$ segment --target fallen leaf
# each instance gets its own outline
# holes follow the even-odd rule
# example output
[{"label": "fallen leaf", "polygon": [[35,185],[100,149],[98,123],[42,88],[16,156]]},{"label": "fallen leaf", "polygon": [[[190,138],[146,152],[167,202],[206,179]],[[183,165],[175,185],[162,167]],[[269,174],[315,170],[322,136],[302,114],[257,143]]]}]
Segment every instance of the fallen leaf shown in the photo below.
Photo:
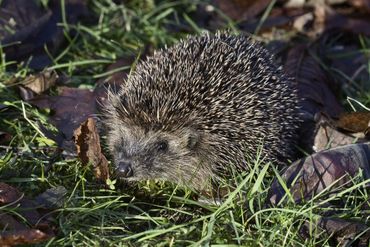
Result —
[{"label": "fallen leaf", "polygon": [[13,232],[4,232],[0,233],[0,246],[13,246],[23,244],[34,244],[42,242],[47,240],[54,236],[52,236],[37,229],[23,229],[25,230],[20,230]]},{"label": "fallen leaf", "polygon": [[16,84],[20,84],[18,87],[20,96],[23,100],[28,101],[32,100],[33,99],[50,88],[50,87],[54,86],[58,78],[58,76],[55,71],[51,71],[45,70],[45,71],[38,73],[34,75],[27,76],[25,79],[20,82],[16,82]]},{"label": "fallen leaf", "polygon": [[21,30],[27,26],[31,23],[35,23],[43,14],[42,10],[35,1],[19,0],[5,0],[1,2],[0,9],[0,38],[5,40],[9,39],[13,36],[16,31]]},{"label": "fallen leaf", "polygon": [[315,223],[306,222],[300,230],[300,234],[305,238],[311,238],[316,236],[310,236],[310,232],[316,235],[320,234],[321,232],[325,232],[327,236],[334,240],[333,246],[369,246],[370,242],[370,227],[363,223],[352,220],[336,218],[328,217],[319,217]]},{"label": "fallen leaf", "polygon": [[66,87],[61,87],[58,92],[60,92],[58,96],[41,96],[33,99],[28,102],[40,108],[47,108],[51,109],[53,113],[50,118],[50,122],[56,126],[66,140],[72,140],[74,130],[78,128],[82,122],[96,113],[96,100],[95,96],[93,92],[87,89],[70,88]]},{"label": "fallen leaf", "polygon": [[364,132],[350,133],[347,130],[345,134],[338,124],[338,119],[331,119],[324,114],[316,114],[315,119],[317,125],[315,134],[313,147],[313,151],[318,152],[327,149],[333,148],[350,144],[357,143],[366,142],[367,140]]},{"label": "fallen leaf", "polygon": [[[48,9],[44,9],[39,6],[36,1],[22,0],[5,0],[1,1],[0,18],[0,37],[3,47],[3,51],[9,61],[15,60],[20,61],[29,60],[28,67],[34,69],[43,69],[52,62],[49,56],[45,51],[46,46],[51,55],[59,52],[64,42],[64,28],[57,23],[63,23],[62,16],[61,2],[56,0],[48,1]],[[63,0],[65,12],[69,14],[66,17],[66,21],[70,24],[75,24],[79,19],[87,14],[86,1]]]},{"label": "fallen leaf", "polygon": [[[37,208],[40,206],[37,202],[24,197],[16,188],[4,183],[0,183],[0,205],[2,208],[11,207],[15,207],[17,214],[12,215],[8,212],[0,214],[0,246],[11,246],[21,244],[32,244],[47,240],[54,236],[53,230],[49,224],[50,222],[50,214],[46,216],[46,215],[40,213]],[[18,220],[18,216],[22,216],[22,220]],[[24,219],[27,223],[23,222]]]},{"label": "fallen leaf", "polygon": [[100,140],[96,126],[95,122],[92,118],[88,118],[79,128],[74,131],[74,137],[78,155],[83,164],[83,165],[92,164],[94,169],[95,175],[96,178],[105,182],[109,177],[109,171],[108,162],[106,158],[102,153],[100,144]]},{"label": "fallen leaf", "polygon": [[306,32],[308,24],[309,25],[312,21],[313,23],[314,18],[314,14],[311,12],[309,12],[296,18],[293,23],[293,27],[298,31],[302,33]]},{"label": "fallen leaf", "polygon": [[37,94],[40,94],[44,92],[50,88],[50,87],[54,86],[56,81],[57,81],[58,77],[57,73],[55,71],[45,70],[41,72],[34,75],[30,75],[20,82],[23,85]]},{"label": "fallen leaf", "polygon": [[61,186],[59,186],[52,188],[48,189],[44,192],[33,199],[38,203],[38,204],[44,208],[51,209],[55,208],[59,208],[63,206],[65,197],[67,193],[67,191],[65,187]]},{"label": "fallen leaf", "polygon": [[313,150],[316,152],[332,148],[343,146],[357,142],[359,137],[345,134],[337,130],[331,126],[329,125],[323,124],[325,125],[320,124],[318,129],[317,130],[315,135],[314,140]]},{"label": "fallen leaf", "polygon": [[343,112],[343,108],[335,96],[332,88],[335,88],[334,82],[330,80],[330,79],[320,65],[311,54],[315,54],[315,50],[305,45],[298,45],[289,50],[285,65],[285,69],[288,74],[294,78],[297,83],[298,93],[301,99],[302,99],[301,104],[302,111],[309,113],[312,118],[319,112],[324,113],[334,118],[338,116]]},{"label": "fallen leaf", "polygon": [[[29,229],[28,226],[18,221],[12,216],[8,214],[3,213],[1,214],[0,215],[0,227],[2,227],[1,231],[2,230],[11,231],[15,231]],[[0,246],[2,246],[1,244]]]},{"label": "fallen leaf", "polygon": [[[331,187],[328,192],[338,188],[342,189],[347,188],[353,185],[352,178],[360,174],[361,168],[364,181],[370,178],[370,143],[363,143],[361,144],[353,144],[340,147],[319,152],[295,162],[284,170],[281,176],[290,192],[295,202],[299,203],[303,200],[308,200],[329,187]],[[278,204],[286,194],[283,187],[276,178],[272,184],[269,194],[269,201],[274,205]],[[366,186],[370,186],[370,182]]]},{"label": "fallen leaf", "polygon": [[23,194],[21,193],[15,188],[5,183],[1,182],[0,183],[0,204],[5,204],[13,202],[22,198]]},{"label": "fallen leaf", "polygon": [[315,50],[306,45],[298,45],[289,50],[285,65],[286,72],[296,81],[298,94],[301,99],[299,103],[302,116],[304,121],[300,129],[299,137],[301,137],[299,145],[305,149],[305,150],[312,151],[314,144],[316,131],[318,128],[315,116],[320,113],[335,119],[343,112],[343,108],[333,93],[332,88],[335,88],[334,82],[330,79],[320,65],[311,54],[315,54]]},{"label": "fallen leaf", "polygon": [[[308,1],[306,2],[300,2],[302,8],[299,9],[304,9],[308,10],[313,8],[313,11],[308,12],[306,16],[302,16],[297,22],[294,26],[300,30],[304,27],[303,30],[304,30],[303,34],[307,36],[312,40],[316,40],[319,36],[326,32],[334,30],[341,32],[346,32],[358,34],[370,35],[370,26],[369,17],[366,15],[361,16],[357,15],[350,15],[345,12],[340,14],[340,9],[329,5],[331,1]],[[289,8],[289,5],[285,5],[285,8]]]},{"label": "fallen leaf", "polygon": [[340,115],[338,120],[336,122],[336,127],[352,133],[360,132],[365,133],[367,133],[369,128],[370,120],[370,112],[353,112],[351,113],[344,113]]}]

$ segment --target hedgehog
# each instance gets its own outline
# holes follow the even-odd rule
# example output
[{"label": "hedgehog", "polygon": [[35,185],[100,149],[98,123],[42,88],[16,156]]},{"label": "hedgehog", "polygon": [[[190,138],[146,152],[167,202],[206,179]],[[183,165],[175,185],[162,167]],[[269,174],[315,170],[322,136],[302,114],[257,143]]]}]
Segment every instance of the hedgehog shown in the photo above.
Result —
[{"label": "hedgehog", "polygon": [[273,57],[260,43],[245,35],[233,35],[226,32],[219,32],[215,34],[206,33],[199,36],[190,36],[171,47],[156,51],[153,55],[138,63],[130,75],[117,92],[109,92],[106,110],[108,132],[107,139],[115,164],[116,175],[119,179],[129,182],[152,179],[169,181],[190,187],[196,190],[201,190],[218,181],[232,170],[240,172],[248,170],[249,157],[254,157],[259,153],[264,160],[281,166],[293,158],[296,152],[297,132],[300,120],[297,91],[294,82],[284,72],[281,66],[277,65]]}]

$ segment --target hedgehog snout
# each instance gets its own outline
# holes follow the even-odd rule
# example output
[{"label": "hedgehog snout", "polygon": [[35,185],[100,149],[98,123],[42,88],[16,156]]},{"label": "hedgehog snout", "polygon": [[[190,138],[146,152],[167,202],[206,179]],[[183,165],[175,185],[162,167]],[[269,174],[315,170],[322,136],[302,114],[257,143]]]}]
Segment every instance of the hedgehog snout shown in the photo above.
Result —
[{"label": "hedgehog snout", "polygon": [[130,161],[124,160],[122,160],[118,162],[116,170],[116,174],[120,177],[129,178],[127,177],[132,177],[134,175],[133,172],[132,165]]}]

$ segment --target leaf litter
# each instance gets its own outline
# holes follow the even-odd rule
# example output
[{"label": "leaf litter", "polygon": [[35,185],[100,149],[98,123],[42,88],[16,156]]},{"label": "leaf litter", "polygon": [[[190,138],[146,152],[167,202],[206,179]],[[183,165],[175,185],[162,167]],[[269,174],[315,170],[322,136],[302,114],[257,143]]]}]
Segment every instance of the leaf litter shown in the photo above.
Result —
[{"label": "leaf litter", "polygon": [[[0,227],[3,229],[0,234],[0,246],[13,246],[21,244],[35,244],[49,239],[55,236],[55,225],[51,224],[53,216],[49,213],[63,202],[66,192],[65,188],[60,186],[56,188],[48,190],[41,194],[34,200],[29,199],[17,189],[5,183],[0,182],[0,206],[9,210],[0,214]],[[12,208],[17,208],[17,214],[12,214]],[[48,203],[44,203],[47,194],[48,196]],[[52,191],[55,193],[50,193]]]}]

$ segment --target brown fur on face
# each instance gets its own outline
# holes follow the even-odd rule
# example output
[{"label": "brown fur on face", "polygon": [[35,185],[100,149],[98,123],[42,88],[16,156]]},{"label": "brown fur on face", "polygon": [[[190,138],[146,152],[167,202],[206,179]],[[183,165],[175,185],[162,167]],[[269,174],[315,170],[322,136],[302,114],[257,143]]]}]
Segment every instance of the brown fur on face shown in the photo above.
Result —
[{"label": "brown fur on face", "polygon": [[[132,177],[124,178],[128,181],[139,181],[149,179],[157,179],[169,181],[189,186],[196,189],[203,189],[209,186],[213,173],[210,162],[209,153],[209,148],[206,147],[205,138],[200,136],[194,129],[188,128],[172,131],[166,131],[150,129],[146,129],[136,126],[129,126],[123,123],[115,123],[116,128],[110,130],[108,136],[110,149],[114,157],[114,163],[119,165],[120,161],[130,162],[133,173]],[[164,142],[167,147],[162,148]]]}]

